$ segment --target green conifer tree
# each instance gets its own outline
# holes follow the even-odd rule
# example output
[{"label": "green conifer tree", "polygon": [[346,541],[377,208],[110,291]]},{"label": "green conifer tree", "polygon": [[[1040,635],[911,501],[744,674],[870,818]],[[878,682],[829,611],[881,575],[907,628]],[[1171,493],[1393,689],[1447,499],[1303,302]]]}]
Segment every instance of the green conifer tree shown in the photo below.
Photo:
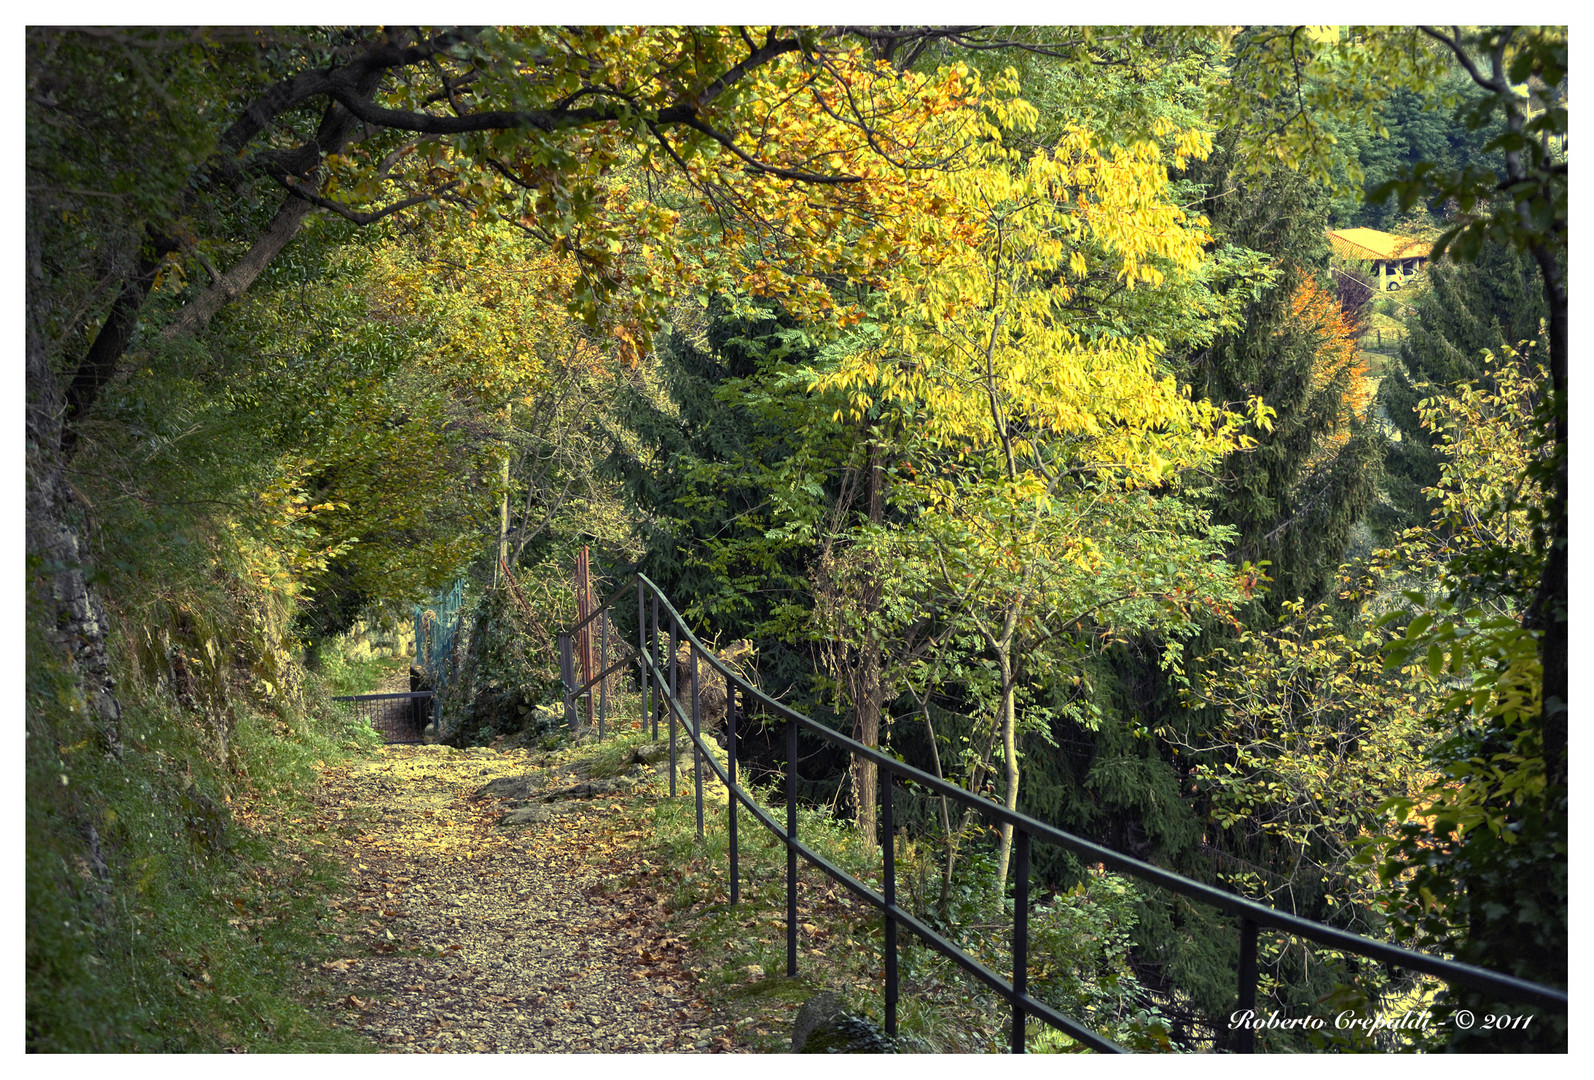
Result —
[{"label": "green conifer tree", "polygon": [[1373,424],[1353,422],[1351,437],[1337,454],[1325,459],[1319,452],[1340,421],[1348,372],[1326,385],[1314,386],[1313,372],[1321,339],[1292,314],[1291,301],[1304,279],[1321,272],[1327,253],[1327,204],[1323,192],[1291,173],[1248,184],[1237,175],[1232,150],[1223,150],[1197,174],[1210,194],[1201,208],[1210,218],[1220,241],[1268,253],[1280,276],[1273,287],[1261,291],[1248,306],[1242,325],[1190,358],[1189,376],[1196,392],[1216,401],[1236,401],[1260,394],[1277,413],[1272,431],[1255,431],[1256,448],[1229,455],[1218,491],[1218,519],[1239,529],[1234,561],[1269,562],[1274,586],[1261,608],[1270,619],[1281,602],[1300,596],[1311,602],[1324,598],[1356,527],[1376,495],[1383,441]]},{"label": "green conifer tree", "polygon": [[1486,244],[1475,263],[1436,260],[1427,271],[1428,287],[1419,293],[1406,311],[1407,337],[1400,348],[1400,361],[1379,386],[1379,407],[1395,431],[1386,459],[1385,497],[1372,518],[1378,534],[1388,536],[1426,519],[1428,511],[1423,489],[1438,483],[1440,459],[1434,448],[1433,437],[1419,425],[1416,403],[1460,382],[1475,380],[1483,374],[1482,353],[1537,338],[1547,313],[1539,271],[1530,257],[1503,244]]}]

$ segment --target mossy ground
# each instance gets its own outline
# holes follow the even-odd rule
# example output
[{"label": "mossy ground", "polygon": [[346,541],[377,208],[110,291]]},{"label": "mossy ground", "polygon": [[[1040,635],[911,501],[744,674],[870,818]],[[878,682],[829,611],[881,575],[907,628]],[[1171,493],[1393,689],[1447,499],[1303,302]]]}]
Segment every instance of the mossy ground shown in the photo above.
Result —
[{"label": "mossy ground", "polygon": [[329,685],[313,680],[300,702],[237,704],[229,728],[230,753],[222,753],[213,724],[154,687],[123,687],[122,757],[113,761],[87,718],[78,692],[46,643],[29,642],[26,705],[26,1048],[35,1052],[361,1052],[370,1043],[327,1024],[294,991],[300,969],[326,958],[337,937],[329,930],[323,898],[339,888],[341,869],[292,828],[315,781],[317,762],[363,752],[377,740],[327,700],[329,692],[362,689],[396,662],[369,661]]}]

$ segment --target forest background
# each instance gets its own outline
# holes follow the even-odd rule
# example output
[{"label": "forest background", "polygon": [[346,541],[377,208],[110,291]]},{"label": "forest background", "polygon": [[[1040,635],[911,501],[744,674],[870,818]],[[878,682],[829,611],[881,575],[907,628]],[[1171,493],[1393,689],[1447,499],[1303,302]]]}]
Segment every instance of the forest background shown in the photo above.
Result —
[{"label": "forest background", "polygon": [[[1566,32],[1553,28],[656,28],[48,30],[27,31],[28,1043],[38,1049],[160,1048],[175,955],[163,911],[207,912],[249,861],[229,824],[234,793],[287,790],[350,738],[326,697],[346,685],[361,638],[393,641],[415,608],[463,582],[462,631],[446,677],[444,738],[461,744],[506,735],[558,691],[550,628],[570,617],[569,566],[582,545],[609,583],[642,569],[712,638],[752,641],[764,689],[909,761],[1095,841],[1318,919],[1564,987],[1566,978]],[[1125,1038],[1221,1049],[1237,956],[1220,919],[1055,856],[1035,871],[1087,929],[1096,1020]],[[1004,899],[1009,844],[927,802],[903,810],[934,865],[944,917],[960,896]],[[1355,224],[1435,243],[1435,259],[1411,288],[1375,295],[1367,267],[1332,256],[1325,231]],[[1263,958],[1274,1008],[1302,1007],[1351,985],[1346,965],[1279,945]],[[810,793],[875,841],[873,770],[836,758]],[[1389,1002],[1418,991],[1392,974],[1355,983]],[[1552,1020],[1512,1036],[1525,1049],[1565,1045]],[[538,602],[529,622],[500,585],[506,565]]]}]

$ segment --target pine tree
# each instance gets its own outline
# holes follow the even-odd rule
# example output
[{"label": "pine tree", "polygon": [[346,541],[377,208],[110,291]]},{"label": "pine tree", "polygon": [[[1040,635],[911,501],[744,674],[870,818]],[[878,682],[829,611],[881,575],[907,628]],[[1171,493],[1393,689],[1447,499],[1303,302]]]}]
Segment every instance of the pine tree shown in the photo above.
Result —
[{"label": "pine tree", "polygon": [[[1345,371],[1326,381],[1318,377],[1322,330],[1303,318],[1292,302],[1320,271],[1326,257],[1326,201],[1320,191],[1292,174],[1247,184],[1235,173],[1232,152],[1219,153],[1197,175],[1211,194],[1202,206],[1222,241],[1269,254],[1279,275],[1274,287],[1260,291],[1247,308],[1242,326],[1190,358],[1189,375],[1197,393],[1218,401],[1236,401],[1260,394],[1277,414],[1272,431],[1256,431],[1257,447],[1230,455],[1224,464],[1217,517],[1240,530],[1233,561],[1269,562],[1274,586],[1263,607],[1274,615],[1280,602],[1302,596],[1312,603],[1325,595],[1358,523],[1375,497],[1383,441],[1374,426],[1344,413],[1355,372]],[[1325,445],[1340,435],[1337,453],[1325,453]]]},{"label": "pine tree", "polygon": [[1539,271],[1529,256],[1500,244],[1488,244],[1473,264],[1436,260],[1427,272],[1428,287],[1414,299],[1406,319],[1407,337],[1400,347],[1400,363],[1380,385],[1379,406],[1397,432],[1386,457],[1386,497],[1372,518],[1379,535],[1391,535],[1425,520],[1428,512],[1423,489],[1439,482],[1439,460],[1430,434],[1421,428],[1415,408],[1418,402],[1460,382],[1475,380],[1483,374],[1482,351],[1501,352],[1501,348],[1537,338],[1547,314]]}]

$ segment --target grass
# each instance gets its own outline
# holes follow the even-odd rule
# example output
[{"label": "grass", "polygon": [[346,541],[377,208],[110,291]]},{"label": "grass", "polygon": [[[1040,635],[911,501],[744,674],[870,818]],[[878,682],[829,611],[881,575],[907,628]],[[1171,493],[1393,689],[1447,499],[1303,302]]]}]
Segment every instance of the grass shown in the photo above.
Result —
[{"label": "grass", "polygon": [[[629,800],[623,817],[612,821],[617,830],[641,830],[634,874],[615,883],[618,888],[648,887],[671,915],[667,932],[688,943],[695,958],[693,970],[718,1019],[714,1035],[729,1035],[757,1052],[787,1053],[793,1019],[802,1003],[823,989],[837,992],[847,1010],[883,1024],[883,928],[879,913],[814,867],[799,860],[798,974],[787,977],[785,847],[743,808],[739,817],[740,902],[730,905],[727,793],[705,764],[703,836],[698,837],[689,741],[682,737],[679,795],[669,799],[665,775]],[[899,1045],[906,1051],[945,1053],[1000,1052],[1006,1047],[1010,1012],[995,996],[904,930],[899,930]],[[989,863],[971,853],[954,887],[968,921],[959,943],[999,972],[1010,966],[1006,933],[1012,917],[995,902]],[[877,891],[882,885],[878,849],[863,844],[853,825],[822,810],[800,808],[798,833],[804,842]],[[571,745],[548,761],[595,778],[622,775],[634,766],[638,750],[652,743],[642,732],[626,732],[600,745]],[[922,913],[938,880],[927,853],[904,847],[898,857],[899,903]],[[780,791],[762,791],[756,797],[777,822],[784,823],[784,798]],[[1068,1040],[1046,1040],[1035,1022],[1031,1023],[1033,1049],[1075,1049]],[[635,696],[612,709],[614,716],[637,715]]]},{"label": "grass", "polygon": [[376,736],[351,724],[314,686],[298,704],[235,703],[230,754],[222,755],[212,723],[155,688],[123,683],[122,759],[108,758],[67,674],[48,645],[30,642],[27,678],[26,1047],[33,1052],[356,1052],[372,1049],[369,1041],[334,1027],[304,1005],[294,989],[301,969],[331,955],[332,935],[321,898],[342,889],[341,870],[279,825],[302,812],[316,779],[316,764],[371,747]]},{"label": "grass", "polygon": [[408,657],[373,656],[359,660],[347,658],[342,651],[329,649],[322,661],[322,678],[329,696],[354,695],[373,691],[392,675],[409,670]]}]

